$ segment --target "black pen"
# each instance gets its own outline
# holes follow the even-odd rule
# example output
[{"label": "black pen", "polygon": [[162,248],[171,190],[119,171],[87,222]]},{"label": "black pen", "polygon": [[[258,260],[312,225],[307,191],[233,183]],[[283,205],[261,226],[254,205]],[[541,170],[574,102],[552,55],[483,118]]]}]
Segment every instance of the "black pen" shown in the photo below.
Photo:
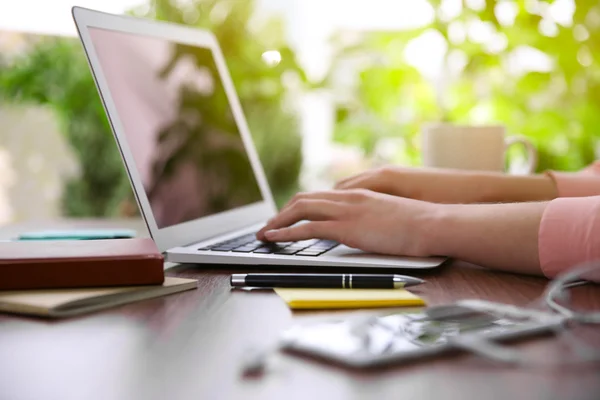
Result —
[{"label": "black pen", "polygon": [[408,276],[391,274],[289,274],[262,273],[258,274],[233,274],[231,277],[231,286],[236,287],[279,288],[343,288],[350,289],[354,288],[369,289],[391,289],[407,287],[422,284],[424,280],[417,278]]}]

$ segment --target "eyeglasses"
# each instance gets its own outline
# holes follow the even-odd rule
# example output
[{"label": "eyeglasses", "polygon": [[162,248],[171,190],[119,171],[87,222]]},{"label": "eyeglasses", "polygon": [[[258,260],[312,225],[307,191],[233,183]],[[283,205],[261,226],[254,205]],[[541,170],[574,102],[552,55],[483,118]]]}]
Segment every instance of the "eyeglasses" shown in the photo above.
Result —
[{"label": "eyeglasses", "polygon": [[544,294],[543,299],[545,305],[553,311],[562,315],[572,322],[587,324],[600,324],[600,311],[595,312],[575,310],[570,303],[570,296],[568,290],[570,288],[583,285],[589,282],[595,282],[600,283],[600,261],[585,264],[575,268],[568,272],[559,276],[549,284]]},{"label": "eyeglasses", "polygon": [[[457,315],[457,322],[447,316],[460,310],[454,305],[439,306],[431,308],[429,314],[414,320],[401,331],[392,331],[392,337],[401,334],[403,338],[412,337],[415,341],[423,337],[434,337],[451,342],[457,347],[496,362],[529,367],[549,367],[600,361],[600,329],[595,325],[600,324],[600,311],[577,310],[573,304],[569,289],[593,282],[600,282],[600,261],[578,266],[559,276],[549,283],[542,296],[525,308],[558,314],[564,318],[564,323],[556,325],[553,330],[559,340],[565,344],[566,352],[561,354],[560,360],[537,359],[522,352],[486,339],[476,340],[471,335],[466,341],[462,335],[455,334],[458,326],[465,323],[472,327],[480,324],[484,326],[493,320],[498,321],[508,316],[496,311],[490,320],[477,315]],[[369,342],[368,328],[381,324],[379,318],[373,316],[359,323],[354,332],[365,339],[365,348]],[[391,346],[391,338],[388,346],[381,347],[381,351],[388,351]]]},{"label": "eyeglasses", "polygon": [[573,303],[569,289],[587,284],[600,283],[600,261],[583,264],[572,269],[565,273],[560,275],[550,282],[543,295],[538,301],[546,308],[565,317],[566,324],[557,329],[556,333],[571,351],[571,356],[562,360],[560,364],[573,364],[600,361],[600,330],[597,325],[600,324],[600,311],[594,311],[577,309]]}]

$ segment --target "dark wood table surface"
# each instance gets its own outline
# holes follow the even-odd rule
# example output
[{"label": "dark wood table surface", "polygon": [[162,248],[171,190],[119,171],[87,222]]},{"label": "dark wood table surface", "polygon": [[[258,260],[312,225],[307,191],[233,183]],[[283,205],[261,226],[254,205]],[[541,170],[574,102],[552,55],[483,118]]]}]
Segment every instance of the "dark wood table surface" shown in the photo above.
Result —
[{"label": "dark wood table surface", "polygon": [[[197,290],[131,304],[81,317],[54,321],[0,314],[0,399],[61,399],[299,399],[457,399],[600,399],[600,365],[552,368],[517,368],[494,364],[476,356],[459,354],[372,371],[354,371],[295,356],[275,353],[263,374],[246,377],[242,372],[243,361],[250,350],[273,346],[281,331],[296,321],[330,313],[292,313],[274,293],[230,291],[228,279],[230,273],[250,271],[248,268],[182,265],[167,269],[167,275],[195,278],[199,281]],[[547,281],[541,278],[514,275],[491,271],[461,262],[454,262],[433,272],[414,274],[426,278],[427,283],[413,290],[433,305],[465,298],[477,298],[526,305],[541,295]],[[142,235],[147,234],[140,221],[50,221],[45,223],[23,224],[0,228],[0,238],[7,238],[25,230],[64,226],[137,228]],[[565,354],[564,339],[550,336],[516,344],[523,353],[551,363],[560,360]],[[600,286],[578,288],[573,296],[579,305],[600,308]]]}]

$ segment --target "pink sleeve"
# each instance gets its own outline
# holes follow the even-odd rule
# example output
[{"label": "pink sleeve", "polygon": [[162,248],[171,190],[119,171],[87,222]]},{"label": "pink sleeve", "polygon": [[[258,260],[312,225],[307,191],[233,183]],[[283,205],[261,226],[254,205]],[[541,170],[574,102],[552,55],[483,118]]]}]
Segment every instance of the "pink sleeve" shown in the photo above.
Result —
[{"label": "pink sleeve", "polygon": [[546,174],[554,180],[557,188],[559,197],[579,197],[600,195],[600,160],[582,171],[575,173],[568,173],[551,171],[547,171]]},{"label": "pink sleeve", "polygon": [[564,271],[582,263],[600,259],[600,196],[572,198],[558,198],[549,203],[543,215],[539,232],[539,257],[542,271],[548,278],[552,278]]}]

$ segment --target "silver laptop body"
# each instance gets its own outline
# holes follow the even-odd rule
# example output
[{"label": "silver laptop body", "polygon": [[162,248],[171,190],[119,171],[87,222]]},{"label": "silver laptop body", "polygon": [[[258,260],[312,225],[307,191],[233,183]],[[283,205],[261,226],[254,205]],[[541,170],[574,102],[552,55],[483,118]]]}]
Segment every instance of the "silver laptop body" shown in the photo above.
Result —
[{"label": "silver laptop body", "polygon": [[168,261],[180,263],[313,266],[412,269],[427,269],[437,267],[445,261],[444,257],[426,258],[400,257],[370,254],[328,241],[307,241],[271,246],[270,251],[252,235],[276,214],[276,208],[222,53],[216,39],[210,32],[172,24],[110,14],[74,7],[73,16],[97,86],[133,188],[142,215],[155,242]]}]

